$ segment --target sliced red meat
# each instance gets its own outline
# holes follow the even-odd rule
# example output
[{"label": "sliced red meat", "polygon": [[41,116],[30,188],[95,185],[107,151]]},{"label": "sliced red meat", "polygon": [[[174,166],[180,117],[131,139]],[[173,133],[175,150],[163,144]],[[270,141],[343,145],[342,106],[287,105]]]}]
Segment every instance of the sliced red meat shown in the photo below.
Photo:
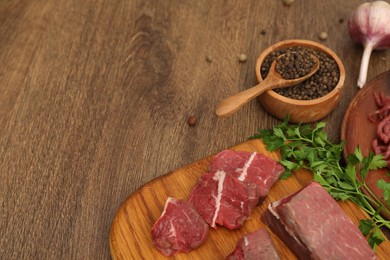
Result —
[{"label": "sliced red meat", "polygon": [[229,229],[235,229],[241,227],[246,219],[248,219],[254,207],[256,206],[259,199],[259,194],[257,186],[252,183],[243,183],[231,175],[226,173],[223,170],[211,173],[206,173],[201,176],[196,185],[191,192],[189,200],[202,217],[211,227],[216,228],[217,224],[225,227]]},{"label": "sliced red meat", "polygon": [[312,182],[301,190],[285,198],[275,202],[269,205],[268,210],[262,217],[263,221],[271,228],[300,259],[372,259],[376,259],[375,254],[362,234],[357,226],[351,221],[338,204],[329,194],[325,189],[316,182]]},{"label": "sliced red meat", "polygon": [[211,172],[215,172],[220,170],[230,174],[242,181],[248,183],[253,182],[259,187],[260,193],[260,199],[263,199],[267,195],[270,188],[277,180],[284,171],[284,167],[274,160],[263,155],[253,152],[239,151],[225,150],[214,156],[210,163],[209,170]]},{"label": "sliced red meat", "polygon": [[206,240],[208,232],[209,226],[200,216],[189,202],[183,200],[179,200],[169,197],[166,202],[164,209],[160,217],[152,227],[152,235],[154,244],[159,251],[166,256],[175,255],[181,252],[188,252],[198,247]]},{"label": "sliced red meat", "polygon": [[300,240],[299,237],[295,237],[295,238],[291,235],[290,235],[283,224],[277,217],[272,214],[270,210],[266,210],[261,217],[263,222],[269,227],[272,229],[273,233],[277,235],[284,243],[298,258],[299,259],[310,259],[310,252]]},{"label": "sliced red meat", "polygon": [[227,260],[256,260],[260,259],[275,260],[281,259],[277,250],[268,232],[265,228],[261,228],[256,231],[248,234],[238,240],[236,247],[233,253],[227,257]]},{"label": "sliced red meat", "polygon": [[377,135],[381,140],[383,143],[388,144],[390,140],[390,116],[388,116],[386,117],[380,121],[377,127]]},{"label": "sliced red meat", "polygon": [[372,147],[376,155],[380,154],[383,155],[385,160],[387,161],[388,167],[390,167],[390,107],[390,96],[385,96],[381,90],[380,92],[374,91],[374,97],[375,101],[378,107],[378,110],[371,112],[368,117],[370,121],[377,124],[377,128],[376,132],[377,136],[373,142]]}]

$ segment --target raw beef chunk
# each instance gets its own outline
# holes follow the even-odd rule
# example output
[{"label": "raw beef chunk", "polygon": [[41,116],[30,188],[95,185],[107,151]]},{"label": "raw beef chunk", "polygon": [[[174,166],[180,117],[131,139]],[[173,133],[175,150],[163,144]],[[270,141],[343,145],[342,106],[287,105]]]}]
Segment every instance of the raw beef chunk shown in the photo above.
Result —
[{"label": "raw beef chunk", "polygon": [[227,260],[256,260],[260,259],[275,260],[281,259],[277,250],[268,232],[265,228],[261,228],[256,231],[248,234],[238,240],[237,245],[233,253],[227,257]]},{"label": "raw beef chunk", "polygon": [[209,172],[215,172],[221,170],[232,175],[242,181],[247,183],[252,182],[258,185],[260,192],[260,199],[263,199],[267,195],[270,188],[277,180],[284,171],[284,167],[274,160],[263,155],[254,152],[238,151],[225,150],[215,155],[210,163]]},{"label": "raw beef chunk", "polygon": [[159,251],[166,256],[175,255],[181,252],[188,252],[200,246],[206,239],[208,232],[209,226],[199,215],[190,203],[183,200],[179,200],[169,197],[166,202],[164,209],[160,217],[152,227],[152,235],[154,244]]},{"label": "raw beef chunk", "polygon": [[313,182],[301,190],[287,197],[273,203],[268,206],[268,211],[263,215],[262,219],[285,243],[299,258],[304,259],[368,259],[376,259],[375,254],[358,228],[348,217],[337,203],[322,186],[315,182]]},{"label": "raw beef chunk", "polygon": [[256,185],[252,183],[247,184],[240,181],[223,171],[218,171],[211,173],[206,173],[201,176],[196,185],[191,192],[189,200],[202,217],[211,227],[216,228],[216,224],[221,225],[229,229],[233,229],[241,227],[246,219],[249,217],[253,209],[257,204],[259,197],[258,189]]}]

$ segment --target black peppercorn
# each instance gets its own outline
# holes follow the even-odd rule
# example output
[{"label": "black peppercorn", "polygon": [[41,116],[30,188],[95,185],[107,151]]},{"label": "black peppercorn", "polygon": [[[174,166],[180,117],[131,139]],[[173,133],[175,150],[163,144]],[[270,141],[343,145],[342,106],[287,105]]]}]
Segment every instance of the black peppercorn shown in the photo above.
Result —
[{"label": "black peppercorn", "polygon": [[191,126],[195,126],[196,125],[196,121],[197,121],[195,116],[190,116],[187,121],[188,125]]},{"label": "black peppercorn", "polygon": [[[309,48],[307,48],[300,46],[297,46],[288,48],[275,50],[268,55],[264,60],[260,69],[261,77],[265,78],[273,61],[279,56],[286,53],[286,63],[283,65],[279,65],[279,68],[287,66],[287,62],[291,62],[294,57],[294,53],[300,53],[300,58],[295,57],[295,58],[300,60],[309,54],[316,56],[320,62],[320,67],[316,73],[308,79],[301,83],[291,87],[285,88],[274,89],[274,91],[281,95],[294,99],[309,100],[319,98],[333,90],[339,81],[340,74],[338,66],[336,62],[330,56],[323,52]],[[290,77],[295,77],[298,75],[302,75],[304,70],[308,68],[304,65],[300,69],[292,73],[289,71],[285,72]]]}]

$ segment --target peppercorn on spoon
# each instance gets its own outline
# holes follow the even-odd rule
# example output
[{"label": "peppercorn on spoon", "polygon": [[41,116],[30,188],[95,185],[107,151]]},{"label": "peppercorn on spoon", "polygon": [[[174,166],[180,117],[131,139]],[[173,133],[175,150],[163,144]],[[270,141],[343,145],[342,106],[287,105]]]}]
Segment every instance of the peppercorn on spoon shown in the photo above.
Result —
[{"label": "peppercorn on spoon", "polygon": [[[225,99],[217,106],[216,111],[216,115],[219,117],[227,117],[231,115],[240,109],[244,105],[253,99],[260,95],[266,91],[277,88],[282,88],[292,86],[300,83],[312,76],[318,69],[320,64],[319,60],[315,55],[310,55],[314,61],[314,65],[308,74],[302,77],[297,78],[293,79],[285,79],[276,71],[276,67],[277,59],[274,60],[271,66],[267,77],[261,82],[257,85]],[[285,54],[278,56],[278,58],[285,55]]]}]

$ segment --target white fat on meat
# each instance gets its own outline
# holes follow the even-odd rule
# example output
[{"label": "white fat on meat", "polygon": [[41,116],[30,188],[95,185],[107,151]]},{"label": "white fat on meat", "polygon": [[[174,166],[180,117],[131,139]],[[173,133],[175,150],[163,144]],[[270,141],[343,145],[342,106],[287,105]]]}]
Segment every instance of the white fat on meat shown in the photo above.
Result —
[{"label": "white fat on meat", "polygon": [[169,221],[170,223],[169,237],[175,237],[177,236],[175,227],[174,226],[171,220]]},{"label": "white fat on meat", "polygon": [[213,180],[218,181],[218,184],[217,195],[215,198],[216,202],[215,203],[215,210],[210,227],[216,227],[216,221],[218,214],[220,210],[222,196],[222,192],[224,187],[224,183],[226,174],[224,171],[217,171],[214,176],[213,179]]},{"label": "white fat on meat", "polygon": [[240,176],[239,175],[238,180],[243,181],[244,181],[247,175],[247,171],[253,161],[256,156],[256,153],[255,152],[251,154],[250,158],[246,162],[243,168],[242,167],[242,172]]},{"label": "white fat on meat", "polygon": [[165,215],[167,207],[169,204],[170,203],[174,203],[171,201],[173,201],[172,197],[168,197],[165,203],[165,205],[162,213],[160,217],[159,216],[159,220],[161,218]]},{"label": "white fat on meat", "polygon": [[[167,208],[170,203],[174,203],[172,197],[168,197],[165,204],[163,211],[159,219],[163,217],[166,213]],[[175,237],[176,235],[176,229],[175,229],[173,224],[171,220],[169,222],[170,224],[169,237]]]},{"label": "white fat on meat", "polygon": [[245,235],[244,240],[244,245],[247,246],[249,245],[248,239]]},{"label": "white fat on meat", "polygon": [[268,206],[268,210],[278,219],[280,219],[279,215],[278,214],[274,209],[274,207],[276,207],[282,202],[278,201],[276,201],[274,202],[269,204]]},{"label": "white fat on meat", "polygon": [[[281,200],[268,204],[268,210],[279,220],[280,220],[280,216],[279,215],[274,209],[275,208],[280,204],[281,204]],[[296,242],[301,245],[304,246],[300,241],[295,235],[293,231],[287,226],[283,224],[284,227],[288,234],[292,237],[293,237]]]}]

